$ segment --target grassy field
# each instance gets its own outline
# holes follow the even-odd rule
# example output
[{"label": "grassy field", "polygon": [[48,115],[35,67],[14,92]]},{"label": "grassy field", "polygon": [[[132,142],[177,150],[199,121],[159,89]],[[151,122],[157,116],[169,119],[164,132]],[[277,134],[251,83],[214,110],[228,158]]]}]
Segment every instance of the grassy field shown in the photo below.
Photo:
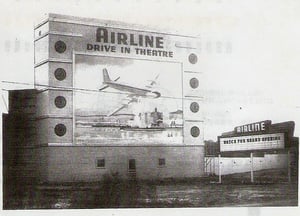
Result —
[{"label": "grassy field", "polygon": [[117,178],[109,178],[102,182],[69,184],[59,185],[45,185],[16,187],[13,195],[4,198],[4,209],[28,209],[79,208],[141,208],[166,207],[170,208],[175,207],[221,207],[244,206],[298,206],[298,183],[296,175],[292,178],[292,182],[288,182],[287,173],[283,170],[273,170],[271,171],[265,171],[255,172],[255,182],[250,184],[250,173],[237,174],[233,175],[223,176],[221,185],[217,183],[218,177],[214,176],[198,179],[192,179],[157,181],[140,182],[132,181],[123,181]]}]

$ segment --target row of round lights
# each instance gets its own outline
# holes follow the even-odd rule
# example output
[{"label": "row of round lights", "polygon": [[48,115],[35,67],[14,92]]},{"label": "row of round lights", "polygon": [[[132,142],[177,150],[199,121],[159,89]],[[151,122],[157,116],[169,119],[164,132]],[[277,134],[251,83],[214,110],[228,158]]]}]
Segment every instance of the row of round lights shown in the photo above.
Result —
[{"label": "row of round lights", "polygon": [[[199,86],[199,81],[198,79],[194,77],[195,78],[191,78],[189,82],[191,88],[193,89],[197,89]],[[190,130],[191,136],[194,137],[198,137],[200,135],[200,131],[199,127],[195,126],[193,126]],[[196,113],[199,111],[199,104],[197,102],[193,102],[190,104],[190,108],[191,112]],[[189,62],[192,64],[196,64],[198,60],[197,54],[191,53],[188,58]]]},{"label": "row of round lights", "polygon": [[[54,75],[55,77],[58,81],[62,81],[66,79],[67,74],[64,68],[58,68],[54,71]],[[60,123],[55,126],[54,131],[57,136],[63,136],[66,134],[67,130],[66,126],[63,124]],[[54,101],[54,103],[56,107],[61,109],[65,107],[67,103],[66,98],[62,96],[57,96]],[[67,48],[65,42],[61,41],[57,41],[54,46],[56,52],[60,53],[60,54],[65,52]]]}]

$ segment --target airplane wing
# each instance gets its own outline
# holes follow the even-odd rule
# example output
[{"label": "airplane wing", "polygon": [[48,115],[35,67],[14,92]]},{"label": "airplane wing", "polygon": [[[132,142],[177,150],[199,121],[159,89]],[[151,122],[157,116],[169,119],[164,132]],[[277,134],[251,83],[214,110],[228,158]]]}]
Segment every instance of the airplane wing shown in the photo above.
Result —
[{"label": "airplane wing", "polygon": [[102,85],[99,89],[99,91],[101,91],[109,87],[108,85]]},{"label": "airplane wing", "polygon": [[129,104],[135,102],[139,101],[138,100],[137,97],[133,95],[129,95],[128,98],[130,98],[127,102],[122,104],[123,105],[119,107],[114,110],[107,115],[107,116],[111,116],[123,109],[128,107]]},{"label": "airplane wing", "polygon": [[152,80],[146,80],[150,82],[149,85],[146,85],[147,88],[151,88],[158,83],[156,82],[157,78],[158,80],[159,74]]},{"label": "airplane wing", "polygon": [[113,115],[123,109],[129,105],[125,104],[123,105],[120,107],[119,107],[111,112],[107,115],[109,117]]}]

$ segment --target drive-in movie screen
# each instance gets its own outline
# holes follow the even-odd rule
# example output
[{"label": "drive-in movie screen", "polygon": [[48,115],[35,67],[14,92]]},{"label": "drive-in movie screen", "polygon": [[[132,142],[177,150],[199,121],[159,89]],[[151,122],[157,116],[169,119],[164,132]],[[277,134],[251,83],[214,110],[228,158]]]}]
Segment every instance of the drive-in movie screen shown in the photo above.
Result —
[{"label": "drive-in movie screen", "polygon": [[74,108],[75,126],[74,139],[75,143],[80,145],[89,144],[102,145],[109,144],[124,145],[124,140],[129,144],[182,144],[183,139],[182,84],[182,75],[181,64],[172,62],[168,62],[119,57],[96,56],[90,55],[78,55],[75,56],[74,89]]}]

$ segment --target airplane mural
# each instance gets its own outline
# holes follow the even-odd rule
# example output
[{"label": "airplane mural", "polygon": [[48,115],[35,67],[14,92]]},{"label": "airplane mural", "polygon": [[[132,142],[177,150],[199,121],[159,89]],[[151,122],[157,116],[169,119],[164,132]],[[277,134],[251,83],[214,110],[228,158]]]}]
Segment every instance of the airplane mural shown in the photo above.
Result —
[{"label": "airplane mural", "polygon": [[128,93],[127,97],[123,101],[121,106],[117,108],[108,114],[107,116],[111,116],[123,109],[128,107],[129,104],[136,102],[138,102],[138,99],[142,97],[143,98],[159,98],[161,95],[161,93],[155,90],[154,91],[154,87],[157,83],[156,81],[159,76],[158,74],[154,79],[155,80],[147,80],[151,82],[149,83],[151,84],[147,85],[143,88],[133,86],[126,83],[119,82],[117,81],[121,78],[119,77],[115,78],[117,79],[112,80],[110,77],[108,72],[106,68],[104,68],[103,71],[103,85],[99,88],[99,92],[109,87],[120,91]]}]

